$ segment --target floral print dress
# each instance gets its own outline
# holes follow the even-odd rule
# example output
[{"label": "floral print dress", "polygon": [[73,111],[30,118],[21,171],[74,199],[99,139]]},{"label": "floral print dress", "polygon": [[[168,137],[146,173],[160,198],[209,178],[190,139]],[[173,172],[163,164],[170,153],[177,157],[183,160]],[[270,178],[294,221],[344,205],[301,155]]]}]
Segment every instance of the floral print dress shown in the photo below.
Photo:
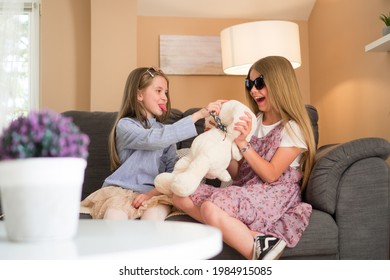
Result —
[{"label": "floral print dress", "polygon": [[[195,205],[199,206],[205,201],[211,201],[230,215],[238,219],[248,226],[252,230],[266,235],[270,235],[282,239],[286,242],[288,247],[292,247],[296,246],[308,224],[312,209],[311,205],[301,201],[300,184],[301,175],[300,171],[290,167],[283,173],[277,181],[270,183],[263,182],[260,177],[256,175],[245,159],[240,168],[237,178],[230,187],[222,188],[218,188],[202,183],[191,197]],[[266,160],[270,161],[281,143],[283,125],[279,124],[266,135],[261,138],[252,135],[250,143],[257,153]]]}]

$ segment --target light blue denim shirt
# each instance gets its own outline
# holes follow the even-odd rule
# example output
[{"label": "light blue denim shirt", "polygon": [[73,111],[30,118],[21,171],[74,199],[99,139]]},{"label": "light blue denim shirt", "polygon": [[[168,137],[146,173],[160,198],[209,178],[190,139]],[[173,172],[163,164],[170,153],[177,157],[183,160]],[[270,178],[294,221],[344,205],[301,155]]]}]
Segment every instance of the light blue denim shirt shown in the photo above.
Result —
[{"label": "light blue denim shirt", "polygon": [[145,129],[138,120],[130,118],[122,118],[118,123],[116,129],[116,140],[117,150],[121,163],[120,167],[117,169],[104,181],[103,186],[113,185],[143,193],[150,191],[154,186],[154,179],[159,173],[166,172],[172,172],[176,159],[176,143],[197,135],[196,129],[191,116],[188,116],[170,125],[165,125],[158,122],[154,118],[150,118],[149,121],[151,128]]}]

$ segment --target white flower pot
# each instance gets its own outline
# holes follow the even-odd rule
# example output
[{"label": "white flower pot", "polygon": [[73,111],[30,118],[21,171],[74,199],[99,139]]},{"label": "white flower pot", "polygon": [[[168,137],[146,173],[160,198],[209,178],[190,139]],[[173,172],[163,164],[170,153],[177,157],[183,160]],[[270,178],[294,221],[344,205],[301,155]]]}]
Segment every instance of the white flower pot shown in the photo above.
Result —
[{"label": "white flower pot", "polygon": [[77,231],[79,216],[80,203],[82,186],[86,164],[86,160],[79,158],[30,158],[28,159],[21,159],[0,161],[0,184],[2,207],[4,215],[4,221],[8,239],[12,241],[34,241],[67,240],[73,238]]}]

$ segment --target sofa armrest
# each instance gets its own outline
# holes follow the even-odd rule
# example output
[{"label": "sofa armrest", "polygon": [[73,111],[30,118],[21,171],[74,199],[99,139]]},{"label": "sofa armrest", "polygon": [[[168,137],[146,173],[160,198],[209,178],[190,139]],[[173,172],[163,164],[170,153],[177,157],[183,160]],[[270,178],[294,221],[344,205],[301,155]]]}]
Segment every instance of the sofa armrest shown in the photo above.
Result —
[{"label": "sofa armrest", "polygon": [[[326,212],[332,215],[336,212],[336,206],[339,194],[339,187],[342,182],[343,175],[350,166],[361,160],[374,157],[384,161],[390,156],[390,144],[387,140],[380,138],[362,138],[345,143],[328,146],[317,153],[315,163],[311,173],[306,191],[306,201],[311,204],[315,208]],[[370,172],[370,166],[366,166],[367,170],[365,176],[369,177],[374,175],[375,172]]]},{"label": "sofa armrest", "polygon": [[340,259],[389,259],[390,219],[390,169],[386,161],[390,153],[390,143],[384,139],[374,138],[365,138],[356,140],[343,144],[328,147],[319,152],[318,159],[313,169],[306,191],[306,201],[311,204],[314,208],[331,214],[337,224],[339,241],[338,246]]}]

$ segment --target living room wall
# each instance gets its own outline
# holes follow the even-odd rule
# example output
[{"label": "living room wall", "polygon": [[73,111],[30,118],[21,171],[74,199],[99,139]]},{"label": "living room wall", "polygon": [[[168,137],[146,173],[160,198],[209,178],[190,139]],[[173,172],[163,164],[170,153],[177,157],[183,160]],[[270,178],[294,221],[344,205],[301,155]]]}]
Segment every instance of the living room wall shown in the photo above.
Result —
[{"label": "living room wall", "polygon": [[40,43],[40,73],[41,79],[40,83],[41,93],[40,97],[41,107],[47,107],[60,112],[69,109],[88,110],[90,106],[90,89],[91,55],[90,48],[91,44],[90,27],[90,0],[41,0]]},{"label": "living room wall", "polygon": [[136,43],[137,25],[137,1],[116,0],[114,5],[111,1],[103,0],[42,0],[41,29],[41,107],[48,107],[60,112],[67,110],[100,110],[104,111],[117,110],[122,96],[124,82],[129,71],[136,67],[137,55]]},{"label": "living room wall", "polygon": [[[159,65],[158,34],[195,35],[218,35],[223,28],[249,20],[239,19],[204,19],[184,18],[138,17],[136,1],[116,0],[114,5],[108,0],[42,0],[41,35],[41,81],[42,107],[49,107],[57,111],[74,110],[92,110],[110,111],[117,110],[122,96],[124,83],[129,72],[136,66]],[[317,0],[308,22],[299,22],[303,65],[296,70],[305,102],[314,104],[318,108],[320,116],[320,145],[342,142],[361,137],[383,137],[390,141],[390,80],[388,75],[390,68],[390,52],[372,53],[364,53],[364,46],[380,37],[383,24],[378,20],[379,15],[390,11],[390,0],[346,0],[342,1],[330,0]],[[242,76],[171,76],[171,94],[174,106],[181,109],[202,105],[217,98],[233,98],[240,99],[242,91]]]},{"label": "living room wall", "polygon": [[390,12],[390,0],[345,0],[341,1],[317,0],[309,20],[310,77],[310,95],[312,103],[316,106],[319,112],[320,144],[339,143],[362,137],[381,137],[390,140],[390,52],[365,52],[365,46],[381,37],[384,24],[379,19],[380,14]]}]

